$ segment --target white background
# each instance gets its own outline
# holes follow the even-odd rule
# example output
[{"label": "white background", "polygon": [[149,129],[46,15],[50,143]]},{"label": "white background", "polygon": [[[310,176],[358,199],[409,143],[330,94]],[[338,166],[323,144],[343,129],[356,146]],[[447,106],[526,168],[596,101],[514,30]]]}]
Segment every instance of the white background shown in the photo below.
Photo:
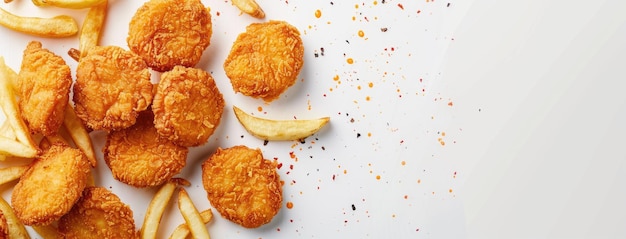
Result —
[{"label": "white background", "polygon": [[[180,175],[193,183],[188,189],[199,209],[211,208],[200,181],[200,163],[217,148],[241,144],[262,149],[265,157],[284,163],[278,171],[285,183],[283,208],[271,223],[256,229],[245,229],[224,219],[214,210],[215,219],[207,226],[213,237],[274,238],[624,238],[626,218],[625,149],[626,95],[624,89],[626,43],[626,1],[499,1],[494,0],[452,1],[333,1],[259,1],[269,19],[287,20],[300,30],[305,44],[305,65],[298,82],[276,101],[269,104],[234,93],[221,66],[235,38],[249,23],[262,21],[242,14],[227,1],[204,1],[214,17],[212,42],[197,67],[212,73],[227,103],[220,127],[206,145],[191,150],[187,166]],[[291,142],[270,142],[267,146],[243,131],[232,114],[231,105],[237,105],[249,112],[272,118],[309,118],[331,115],[331,124],[302,144]],[[24,35],[0,27],[0,53],[13,69],[19,70],[23,50],[29,40],[40,40],[48,48],[64,58],[74,70],[76,64],[65,52],[71,47],[77,47],[77,38],[48,39]],[[156,188],[136,189],[114,181],[101,158],[97,173],[97,183],[110,189],[132,208],[139,229],[146,207]],[[101,44],[126,47],[128,23],[141,1],[111,0],[105,32]],[[35,7],[26,0],[1,5],[15,14],[47,17],[62,13],[73,15],[80,24],[86,11]],[[163,220],[162,239],[182,220],[173,204]],[[102,148],[105,132],[93,132],[92,136],[98,151]],[[3,198],[9,199],[11,185],[7,185]],[[320,9],[323,17],[315,18],[314,11]],[[293,210],[284,206],[287,201],[294,203]],[[354,58],[354,64],[347,64],[347,58]]]}]

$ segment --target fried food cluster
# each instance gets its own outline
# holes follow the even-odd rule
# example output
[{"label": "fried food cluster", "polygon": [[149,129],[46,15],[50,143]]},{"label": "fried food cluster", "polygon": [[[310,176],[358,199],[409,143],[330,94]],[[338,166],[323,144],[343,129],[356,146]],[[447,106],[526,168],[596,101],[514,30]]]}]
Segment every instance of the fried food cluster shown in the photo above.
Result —
[{"label": "fried food cluster", "polygon": [[205,143],[219,125],[224,108],[224,100],[211,75],[207,72],[199,69],[180,66],[176,66],[171,71],[163,73],[159,82],[152,107],[155,118],[154,122],[158,133],[179,145],[188,147],[201,145]]},{"label": "fried food cluster", "polygon": [[124,204],[117,195],[106,189],[101,187],[88,187],[83,191],[82,196],[78,202],[74,205],[70,211],[59,220],[59,231],[66,239],[86,239],[91,238],[98,239],[139,238],[138,232],[135,229],[135,225],[133,217],[133,213],[128,205]]},{"label": "fried food cluster", "polygon": [[22,116],[28,127],[31,133],[41,133],[44,135],[51,135],[56,134],[63,121],[64,115],[64,111],[68,103],[70,89],[72,82],[71,72],[69,67],[61,57],[43,48],[41,43],[37,41],[32,41],[27,46],[24,52],[18,79],[18,86],[20,99],[19,106]]},{"label": "fried food cluster", "polygon": [[251,149],[245,146],[236,146],[225,149],[219,149],[202,164],[202,180],[204,188],[207,192],[207,197],[212,205],[225,218],[248,228],[254,228],[268,223],[278,212],[281,207],[282,197],[282,187],[279,176],[276,170],[276,163],[264,158],[260,149]]},{"label": "fried food cluster", "polygon": [[137,187],[157,186],[164,183],[180,172],[185,165],[188,151],[187,147],[179,146],[162,136],[158,134],[153,122],[154,117],[150,110],[141,112],[136,124],[126,129],[110,132],[107,136],[106,143],[103,149],[104,159],[111,170],[113,177],[118,180],[127,184]]},{"label": "fried food cluster", "polygon": [[235,41],[227,58],[224,63],[224,70],[231,82],[234,91],[256,98],[260,98],[269,102],[275,100],[288,88],[294,84],[303,65],[303,58],[304,50],[303,43],[298,30],[287,22],[281,21],[272,21],[263,23],[253,23],[246,28],[246,32],[240,34]]},{"label": "fried food cluster", "polygon": [[116,46],[97,46],[90,49],[87,55],[81,59],[77,67],[76,80],[73,90],[77,116],[90,128],[94,130],[117,130],[129,127],[135,123],[138,113],[148,108],[152,100],[153,85],[150,81],[150,73],[146,64],[140,57],[131,52]]},{"label": "fried food cluster", "polygon": [[32,163],[30,167],[21,177],[18,183],[14,188],[11,199],[11,204],[21,222],[27,225],[46,225],[51,223],[70,211],[75,202],[79,199],[84,188],[86,187],[88,175],[90,172],[90,163],[82,151],[72,148],[67,145],[53,144],[38,158]]},{"label": "fried food cluster", "polygon": [[177,65],[192,67],[198,63],[205,49],[209,46],[212,33],[211,15],[205,6],[198,0],[150,0],[137,10],[130,23],[127,41],[130,50],[142,57],[152,69],[162,72],[170,70]]}]

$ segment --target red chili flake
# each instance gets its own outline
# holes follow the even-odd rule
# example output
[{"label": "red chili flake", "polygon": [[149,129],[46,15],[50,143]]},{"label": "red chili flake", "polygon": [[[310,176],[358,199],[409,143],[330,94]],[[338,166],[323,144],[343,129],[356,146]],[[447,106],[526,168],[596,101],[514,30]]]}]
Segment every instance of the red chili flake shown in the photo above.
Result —
[{"label": "red chili flake", "polygon": [[400,3],[396,5],[401,9],[404,10],[404,8],[402,4]]},{"label": "red chili flake", "polygon": [[293,170],[294,166],[292,164],[289,166],[290,170]]},{"label": "red chili flake", "polygon": [[336,175],[333,174],[332,177],[333,182],[334,181],[336,176]]},{"label": "red chili flake", "polygon": [[284,164],[281,163],[277,164],[277,169],[280,169],[283,165]]},{"label": "red chili flake", "polygon": [[296,157],[293,151],[291,151],[290,153],[289,151],[290,158],[294,159]]},{"label": "red chili flake", "polygon": [[395,48],[393,47],[391,47],[391,51],[395,51]]},{"label": "red chili flake", "polygon": [[417,10],[417,14],[420,14],[421,12],[421,10]]},{"label": "red chili flake", "polygon": [[216,13],[217,16],[220,16],[220,12],[218,10]]},{"label": "red chili flake", "polygon": [[278,231],[280,231],[280,228],[275,229]]},{"label": "red chili flake", "polygon": [[452,107],[453,106],[453,102],[451,100],[448,104],[448,106]]}]

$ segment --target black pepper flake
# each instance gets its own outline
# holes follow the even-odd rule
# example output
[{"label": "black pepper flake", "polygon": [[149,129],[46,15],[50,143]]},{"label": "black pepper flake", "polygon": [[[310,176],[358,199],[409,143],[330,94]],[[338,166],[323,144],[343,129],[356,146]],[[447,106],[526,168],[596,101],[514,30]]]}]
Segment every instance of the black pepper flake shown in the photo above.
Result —
[{"label": "black pepper flake", "polygon": [[318,53],[314,53],[314,57],[316,58],[320,56],[319,55]]},{"label": "black pepper flake", "polygon": [[356,209],[355,205],[353,203],[351,206],[353,211],[357,210]]},{"label": "black pepper flake", "polygon": [[324,48],[322,47],[320,48],[321,54],[321,56],[324,56]]},{"label": "black pepper flake", "polygon": [[332,5],[334,5],[334,3],[332,2],[329,3]]},{"label": "black pepper flake", "polygon": [[264,140],[264,141],[263,145],[265,146],[270,142],[268,140]]},{"label": "black pepper flake", "polygon": [[306,142],[304,138],[303,139],[299,139],[299,141],[301,144],[305,144]]},{"label": "black pepper flake", "polygon": [[386,2],[386,0],[382,0],[382,4],[385,4]]},{"label": "black pepper flake", "polygon": [[387,27],[383,27],[379,30],[381,30],[381,32],[387,32],[388,30],[388,28]]},{"label": "black pepper flake", "polygon": [[325,147],[323,146],[320,148],[323,150],[325,150]]},{"label": "black pepper flake", "polygon": [[359,133],[357,133],[357,138],[360,138],[361,136],[361,134]]},{"label": "black pepper flake", "polygon": [[349,44],[351,43],[347,40],[345,40],[347,44]]},{"label": "black pepper flake", "polygon": [[354,118],[351,118],[350,121],[350,123],[354,123],[355,122]]},{"label": "black pepper flake", "polygon": [[239,136],[242,138],[244,138],[244,135]]},{"label": "black pepper flake", "polygon": [[451,3],[447,3],[447,7],[450,7]]}]

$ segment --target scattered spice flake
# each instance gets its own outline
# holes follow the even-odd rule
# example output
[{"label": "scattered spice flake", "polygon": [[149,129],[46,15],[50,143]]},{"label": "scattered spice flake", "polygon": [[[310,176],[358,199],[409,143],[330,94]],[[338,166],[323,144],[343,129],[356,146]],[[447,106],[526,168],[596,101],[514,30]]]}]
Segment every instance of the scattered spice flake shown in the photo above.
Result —
[{"label": "scattered spice flake", "polygon": [[366,101],[370,101],[371,99],[371,97],[370,96],[366,96],[365,100],[366,98]]},{"label": "scattered spice flake", "polygon": [[451,3],[447,3],[446,7],[450,7]]},{"label": "scattered spice flake", "polygon": [[372,133],[370,132],[368,132],[367,136],[370,137],[372,136]]},{"label": "scattered spice flake", "polygon": [[453,191],[454,190],[450,188],[449,191],[449,193],[452,193]]},{"label": "scattered spice flake", "polygon": [[361,30],[358,31],[358,36],[360,37],[364,37],[364,32]]},{"label": "scattered spice flake", "polygon": [[453,178],[456,178],[457,173],[456,170],[453,174]]},{"label": "scattered spice flake", "polygon": [[406,165],[406,161],[403,160],[401,163],[402,166],[405,166]]},{"label": "scattered spice flake", "polygon": [[356,137],[359,138],[361,137],[361,134],[359,133],[358,132]]},{"label": "scattered spice flake", "polygon": [[404,199],[408,199],[408,195],[404,195]]},{"label": "scattered spice flake", "polygon": [[289,209],[292,209],[293,207],[293,203],[290,201],[286,203],[286,207]]},{"label": "scattered spice flake", "polygon": [[388,28],[387,27],[383,27],[379,29],[382,31],[380,32],[387,32],[388,30]]},{"label": "scattered spice flake", "polygon": [[448,104],[448,106],[452,107],[453,106],[453,102],[451,100]]},{"label": "scattered spice flake", "polygon": [[355,204],[352,204],[351,206],[353,211],[357,210],[356,209],[356,208]]},{"label": "scattered spice flake", "polygon": [[397,5],[400,9],[404,10],[404,8],[402,4],[400,3],[397,4]]},{"label": "scattered spice flake", "polygon": [[257,109],[260,113],[261,112],[263,111],[263,107],[259,106],[258,105]]},{"label": "scattered spice flake", "polygon": [[353,64],[354,62],[355,61],[351,58],[349,58],[346,60],[348,64]]},{"label": "scattered spice flake", "polygon": [[373,88],[374,85],[373,82],[369,82],[368,85],[369,88]]},{"label": "scattered spice flake", "polygon": [[422,11],[418,9],[417,12],[417,14],[420,14],[421,12]]},{"label": "scattered spice flake", "polygon": [[277,165],[277,169],[281,169],[283,165],[282,163],[278,163]]},{"label": "scattered spice flake", "polygon": [[380,175],[376,175],[376,180],[380,180],[381,178],[381,176]]},{"label": "scattered spice flake", "polygon": [[337,75],[336,74],[333,78],[334,81],[339,81],[339,76]]},{"label": "scattered spice flake", "polygon": [[421,179],[418,179],[417,182],[419,184],[421,184]]},{"label": "scattered spice flake", "polygon": [[315,12],[315,16],[316,18],[320,18],[322,14],[321,10],[317,9]]}]

